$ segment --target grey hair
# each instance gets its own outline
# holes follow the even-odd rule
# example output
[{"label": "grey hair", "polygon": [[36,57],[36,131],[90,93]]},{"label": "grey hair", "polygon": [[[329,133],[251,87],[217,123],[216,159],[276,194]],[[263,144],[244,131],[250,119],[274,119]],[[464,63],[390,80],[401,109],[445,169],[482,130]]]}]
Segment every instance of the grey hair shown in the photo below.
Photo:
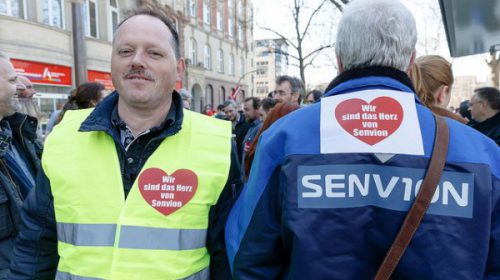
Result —
[{"label": "grey hair", "polygon": [[181,94],[181,99],[184,100],[191,100],[192,98],[192,96],[187,89],[183,88],[182,87],[179,91],[180,96]]},{"label": "grey hair", "polygon": [[225,108],[229,106],[231,106],[236,109],[237,107],[237,105],[235,101],[231,100],[226,100],[223,104],[223,108]]},{"label": "grey hair", "polygon": [[355,0],[346,6],[337,31],[336,46],[336,54],[344,69],[345,70],[362,67],[371,66],[383,66],[392,67],[402,71],[407,71],[414,51],[417,39],[417,33],[415,20],[410,11],[401,3],[395,0]]}]

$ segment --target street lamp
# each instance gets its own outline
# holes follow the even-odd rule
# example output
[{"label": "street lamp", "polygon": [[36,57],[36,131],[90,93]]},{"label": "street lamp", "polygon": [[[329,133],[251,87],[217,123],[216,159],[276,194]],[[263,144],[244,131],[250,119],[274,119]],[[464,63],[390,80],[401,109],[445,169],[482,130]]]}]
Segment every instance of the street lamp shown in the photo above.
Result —
[{"label": "street lamp", "polygon": [[236,100],[237,94],[239,93],[240,89],[240,84],[243,78],[249,74],[256,72],[262,69],[258,68],[253,70],[252,70],[245,73],[240,77],[236,84],[236,87],[231,94],[231,99]]}]

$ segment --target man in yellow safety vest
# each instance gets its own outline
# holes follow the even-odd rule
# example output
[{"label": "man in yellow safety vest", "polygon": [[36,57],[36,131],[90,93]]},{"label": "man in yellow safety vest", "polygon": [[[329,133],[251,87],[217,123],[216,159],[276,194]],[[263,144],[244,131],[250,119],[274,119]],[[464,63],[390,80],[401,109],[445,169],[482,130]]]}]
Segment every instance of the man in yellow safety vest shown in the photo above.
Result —
[{"label": "man in yellow safety vest", "polygon": [[232,143],[230,123],[183,110],[181,97],[174,89],[176,82],[181,79],[185,70],[185,60],[180,56],[178,36],[172,23],[160,13],[150,10],[140,10],[121,22],[116,31],[112,50],[111,73],[116,91],[105,99],[93,110],[69,111],[47,139],[42,163],[43,171],[38,177],[36,187],[27,199],[22,216],[24,226],[18,238],[8,279],[229,279],[223,232],[227,214],[241,188],[240,172]]}]

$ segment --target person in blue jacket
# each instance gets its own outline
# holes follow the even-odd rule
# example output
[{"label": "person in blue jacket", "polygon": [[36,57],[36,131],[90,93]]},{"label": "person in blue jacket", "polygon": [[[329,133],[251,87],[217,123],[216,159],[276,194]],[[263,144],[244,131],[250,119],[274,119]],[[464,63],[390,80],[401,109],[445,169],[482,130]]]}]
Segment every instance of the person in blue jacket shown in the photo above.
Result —
[{"label": "person in blue jacket", "polygon": [[[347,5],[337,31],[336,52],[340,73],[329,85],[321,101],[294,112],[280,120],[262,135],[248,182],[231,212],[226,225],[226,243],[233,279],[373,279],[417,194],[432,154],[436,125],[432,112],[420,104],[407,73],[415,59],[416,27],[413,16],[400,2],[392,0],[356,0]],[[444,170],[429,208],[412,240],[393,274],[393,279],[500,279],[500,150],[491,139],[456,121],[446,118],[450,133],[449,147]]]}]

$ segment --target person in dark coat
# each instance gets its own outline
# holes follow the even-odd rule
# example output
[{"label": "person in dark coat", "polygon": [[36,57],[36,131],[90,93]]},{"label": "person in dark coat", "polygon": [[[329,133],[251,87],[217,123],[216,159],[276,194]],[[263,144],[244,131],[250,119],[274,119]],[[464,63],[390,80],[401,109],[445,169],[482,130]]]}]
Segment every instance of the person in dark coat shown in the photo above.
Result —
[{"label": "person in dark coat", "polygon": [[233,136],[236,143],[238,159],[241,165],[242,160],[243,150],[243,144],[245,136],[248,131],[251,127],[251,124],[245,120],[245,117],[243,113],[238,111],[237,108],[236,102],[232,100],[228,100],[223,103],[223,110],[225,114],[227,119],[232,122],[233,132]]},{"label": "person in dark coat", "polygon": [[20,212],[24,201],[30,190],[34,187],[36,174],[40,166],[41,147],[36,141],[36,134],[37,122],[36,118],[23,114],[15,112],[14,98],[16,90],[24,87],[19,81],[12,65],[7,57],[0,52],[0,280],[6,279],[16,237],[20,229]]},{"label": "person in dark coat", "polygon": [[483,87],[475,90],[470,102],[469,110],[472,118],[477,122],[471,125],[474,128],[492,139],[500,146],[500,91],[493,87]]}]

